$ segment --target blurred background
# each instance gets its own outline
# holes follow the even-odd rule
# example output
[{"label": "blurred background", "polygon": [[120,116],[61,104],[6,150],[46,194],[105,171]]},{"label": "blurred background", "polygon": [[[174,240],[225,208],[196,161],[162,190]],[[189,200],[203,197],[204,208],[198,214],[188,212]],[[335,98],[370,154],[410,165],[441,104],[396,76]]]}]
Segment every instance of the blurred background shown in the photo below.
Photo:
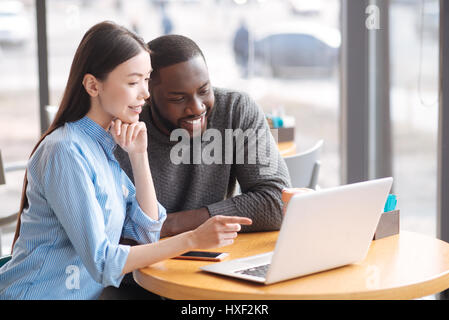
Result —
[{"label": "blurred background", "polygon": [[[73,56],[83,34],[95,23],[105,20],[112,20],[133,30],[148,42],[159,35],[170,33],[183,34],[193,39],[204,52],[214,86],[231,88],[248,92],[266,113],[282,112],[294,118],[296,147],[299,152],[310,148],[320,139],[325,140],[321,156],[321,170],[318,183],[323,189],[341,184],[340,125],[340,92],[341,2],[337,0],[152,0],[46,0],[47,18],[48,57],[50,104],[58,105],[62,96]],[[438,0],[391,0],[389,13],[390,33],[390,102],[392,125],[392,152],[395,189],[401,214],[401,229],[436,235],[436,194],[438,99],[438,27],[439,11]],[[34,0],[11,1],[0,0],[0,150],[6,163],[26,160],[40,135],[39,116],[38,66],[36,31],[36,9]],[[7,184],[0,187],[0,215],[18,210],[24,172],[7,173]],[[9,252],[15,223],[3,227],[3,253]]]}]

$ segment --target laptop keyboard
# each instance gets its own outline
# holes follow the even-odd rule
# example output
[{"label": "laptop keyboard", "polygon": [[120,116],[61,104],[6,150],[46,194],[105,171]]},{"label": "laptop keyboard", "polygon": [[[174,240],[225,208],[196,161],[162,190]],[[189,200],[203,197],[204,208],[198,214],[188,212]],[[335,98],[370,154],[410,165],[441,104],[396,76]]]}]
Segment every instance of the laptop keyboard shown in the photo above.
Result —
[{"label": "laptop keyboard", "polygon": [[261,265],[256,267],[252,267],[250,268],[237,271],[234,272],[236,273],[248,275],[254,276],[262,278],[265,278],[265,276],[267,272],[270,265],[271,264],[267,264],[265,265]]}]

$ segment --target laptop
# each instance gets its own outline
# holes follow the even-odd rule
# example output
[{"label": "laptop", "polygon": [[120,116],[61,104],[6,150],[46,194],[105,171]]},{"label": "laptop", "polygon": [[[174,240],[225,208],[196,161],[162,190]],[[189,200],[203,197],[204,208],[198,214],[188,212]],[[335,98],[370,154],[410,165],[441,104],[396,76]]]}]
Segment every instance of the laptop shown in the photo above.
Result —
[{"label": "laptop", "polygon": [[365,258],[374,235],[388,195],[394,180],[390,177],[341,186],[293,196],[290,200],[283,220],[274,251],[266,253],[203,266],[200,269],[208,272],[266,284],[270,284],[318,272],[358,262]]}]

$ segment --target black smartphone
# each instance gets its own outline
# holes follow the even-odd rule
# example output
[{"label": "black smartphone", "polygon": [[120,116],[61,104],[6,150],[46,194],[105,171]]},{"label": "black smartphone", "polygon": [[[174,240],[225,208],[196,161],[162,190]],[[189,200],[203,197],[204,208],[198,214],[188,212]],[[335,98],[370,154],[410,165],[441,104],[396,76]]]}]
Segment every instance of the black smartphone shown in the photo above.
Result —
[{"label": "black smartphone", "polygon": [[228,254],[228,253],[217,252],[199,251],[189,251],[179,256],[175,257],[175,259],[182,259],[195,260],[216,261],[220,261],[229,255]]}]

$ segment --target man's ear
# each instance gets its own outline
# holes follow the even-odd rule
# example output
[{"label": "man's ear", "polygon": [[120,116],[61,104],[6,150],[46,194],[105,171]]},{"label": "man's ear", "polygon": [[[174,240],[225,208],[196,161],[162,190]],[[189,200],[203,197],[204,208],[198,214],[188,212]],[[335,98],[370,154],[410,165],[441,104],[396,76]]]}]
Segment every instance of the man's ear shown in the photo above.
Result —
[{"label": "man's ear", "polygon": [[91,97],[95,97],[98,95],[99,91],[99,82],[96,78],[96,77],[91,74],[85,74],[83,78],[83,82],[82,83],[86,91]]}]

